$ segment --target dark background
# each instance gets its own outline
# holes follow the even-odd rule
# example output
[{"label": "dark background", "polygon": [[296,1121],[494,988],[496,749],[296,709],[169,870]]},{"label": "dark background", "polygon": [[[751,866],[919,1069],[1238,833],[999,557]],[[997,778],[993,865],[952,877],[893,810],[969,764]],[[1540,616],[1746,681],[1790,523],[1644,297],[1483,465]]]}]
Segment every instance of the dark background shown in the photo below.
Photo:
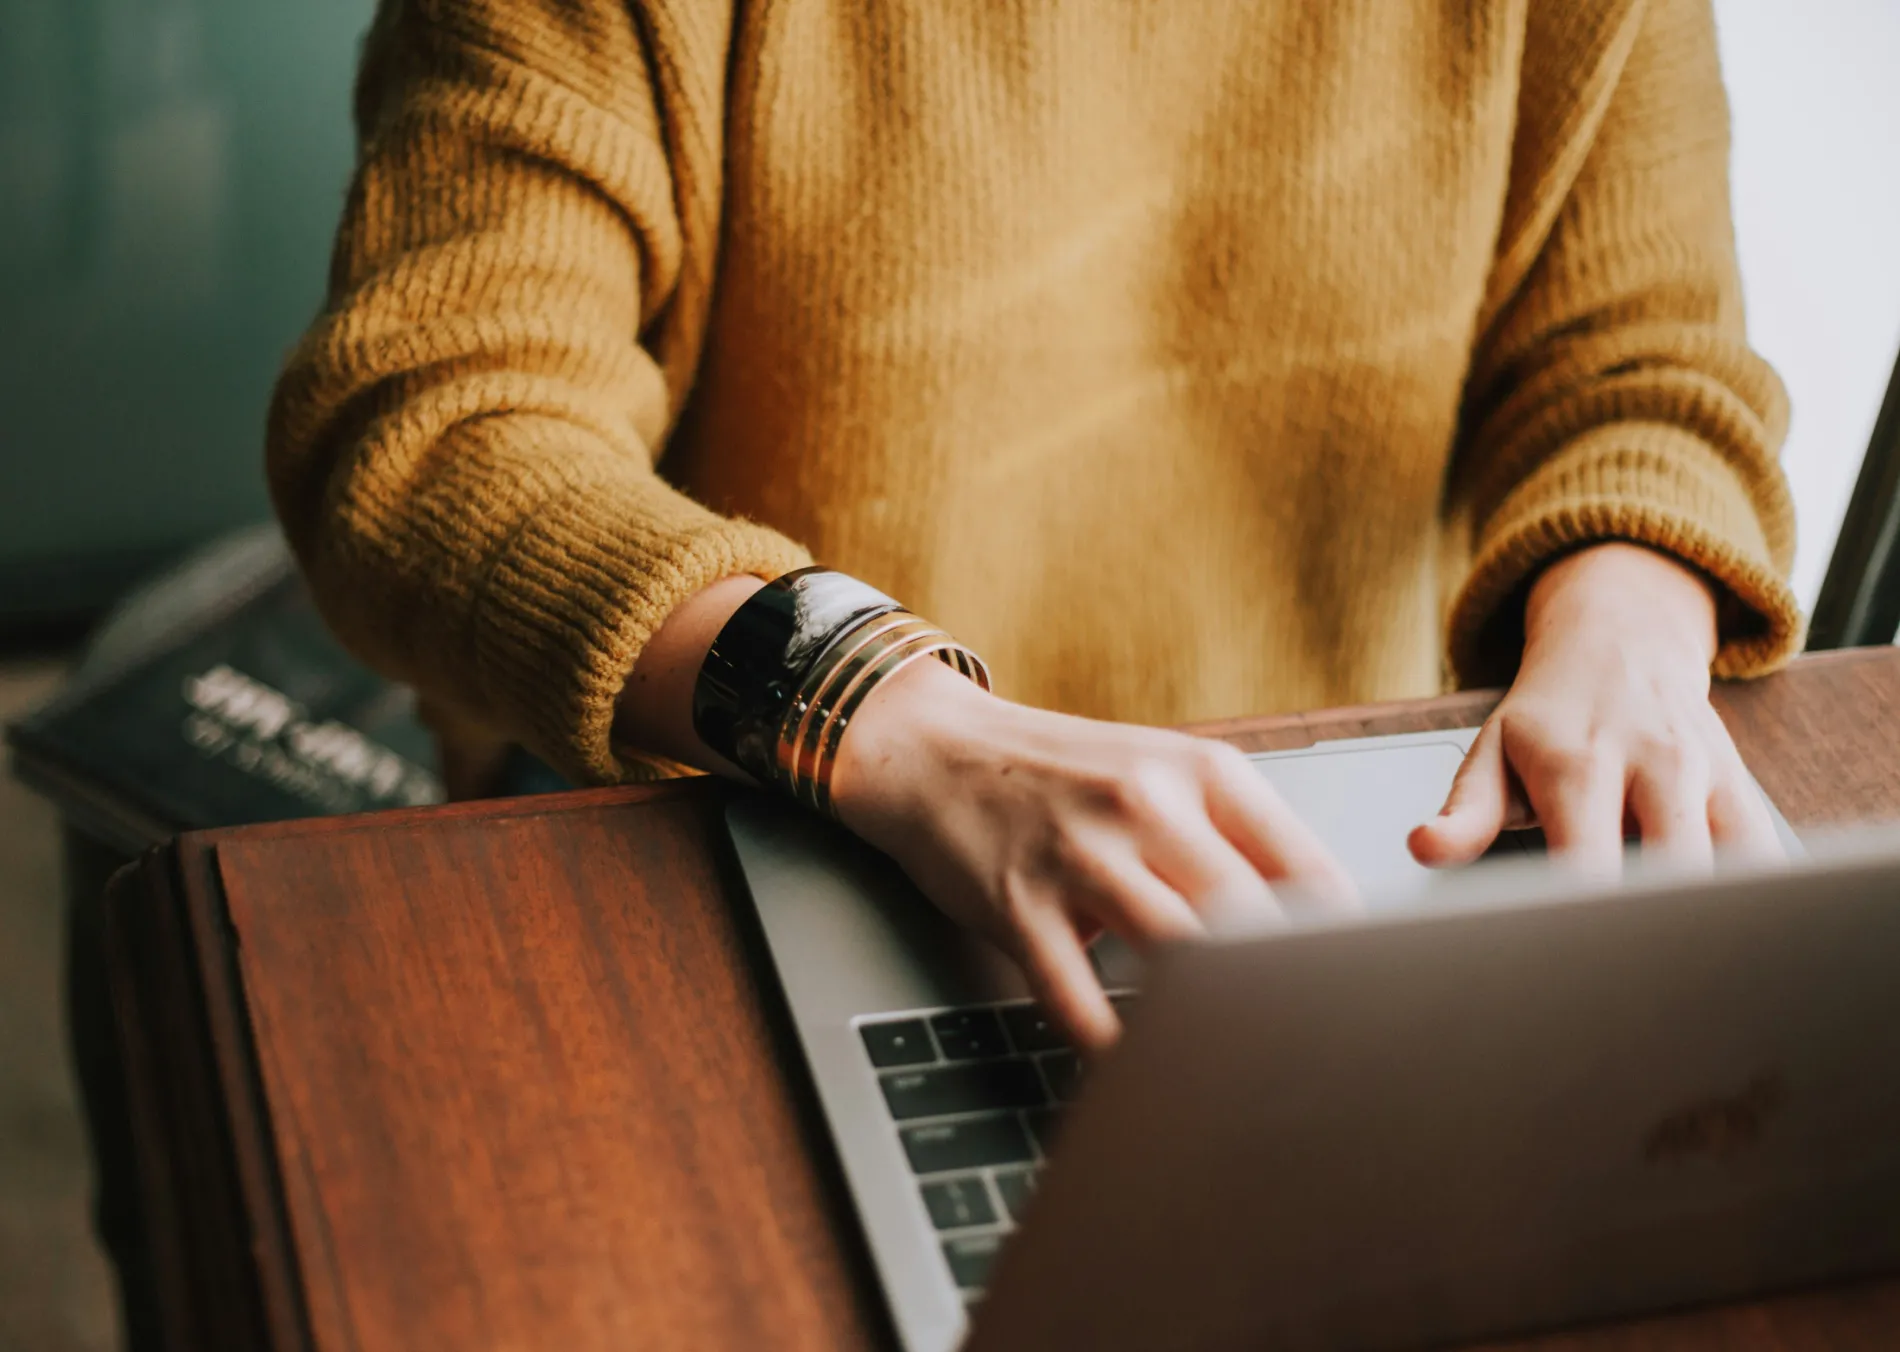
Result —
[{"label": "dark background", "polygon": [[268,513],[260,469],[260,431],[270,387],[283,353],[315,312],[352,155],[347,109],[356,48],[373,0],[0,0],[0,634],[74,622],[185,546]]}]

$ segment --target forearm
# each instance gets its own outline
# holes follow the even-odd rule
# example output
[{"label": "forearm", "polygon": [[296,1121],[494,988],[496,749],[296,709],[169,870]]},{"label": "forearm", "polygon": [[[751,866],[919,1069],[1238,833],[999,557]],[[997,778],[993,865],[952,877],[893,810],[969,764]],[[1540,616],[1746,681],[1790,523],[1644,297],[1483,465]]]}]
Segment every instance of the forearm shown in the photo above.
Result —
[{"label": "forearm", "polygon": [[[609,747],[616,698],[647,642],[686,599],[728,577],[779,575],[808,561],[796,544],[760,526],[719,517],[677,491],[653,470],[657,444],[689,375],[683,356],[672,370],[655,354],[688,352],[666,329],[704,302],[679,286],[680,225],[637,28],[623,5],[530,0],[507,11],[545,10],[533,50],[511,50],[508,33],[480,28],[497,7],[388,5],[365,56],[361,159],[341,226],[326,311],[290,357],[273,402],[266,457],[274,502],[326,620],[355,653],[469,724],[527,746],[576,782],[608,782],[629,773]],[[662,315],[637,337],[630,325],[638,315]],[[452,165],[458,191],[438,190]]]},{"label": "forearm", "polygon": [[1785,398],[1771,370],[1747,346],[1728,209],[1726,112],[1706,0],[1659,0],[1631,19],[1641,24],[1616,81],[1608,82],[1594,137],[1572,180],[1528,173],[1525,179],[1561,193],[1533,260],[1474,345],[1457,459],[1446,493],[1450,512],[1470,541],[1473,560],[1448,615],[1451,655],[1462,682],[1481,685],[1508,678],[1523,643],[1519,620],[1527,583],[1554,560],[1603,539],[1639,542],[1681,560],[1719,587],[1721,624],[1716,670],[1728,676],[1769,670],[1799,647],[1800,617],[1785,576],[1792,548],[1791,501],[1775,457],[1786,419]]}]

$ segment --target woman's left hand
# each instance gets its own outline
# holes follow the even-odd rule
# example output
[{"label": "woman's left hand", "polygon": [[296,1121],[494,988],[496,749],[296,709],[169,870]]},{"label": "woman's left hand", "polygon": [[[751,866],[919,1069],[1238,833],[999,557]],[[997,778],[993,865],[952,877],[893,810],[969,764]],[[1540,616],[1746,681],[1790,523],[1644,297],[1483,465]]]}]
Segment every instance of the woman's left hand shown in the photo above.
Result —
[{"label": "woman's left hand", "polygon": [[1526,603],[1526,644],[1516,681],[1475,740],[1439,816],[1415,830],[1409,842],[1415,858],[1431,866],[1459,865],[1480,857],[1502,829],[1539,824],[1553,853],[1585,868],[1613,873],[1619,868],[1626,834],[1639,838],[1644,848],[1693,862],[1708,863],[1714,847],[1771,859],[1783,853],[1771,819],[1709,697],[1709,669],[1716,645],[1715,601],[1705,581],[1667,556],[1637,545],[1610,543],[1587,548],[1550,566],[1534,583]]}]

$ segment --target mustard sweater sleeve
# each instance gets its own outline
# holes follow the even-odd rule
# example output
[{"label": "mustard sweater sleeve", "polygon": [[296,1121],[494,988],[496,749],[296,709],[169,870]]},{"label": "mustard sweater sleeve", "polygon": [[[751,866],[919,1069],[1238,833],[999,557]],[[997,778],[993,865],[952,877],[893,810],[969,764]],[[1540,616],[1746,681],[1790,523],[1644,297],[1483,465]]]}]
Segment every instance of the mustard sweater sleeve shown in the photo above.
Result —
[{"label": "mustard sweater sleeve", "polygon": [[1776,456],[1786,425],[1785,395],[1774,373],[1746,345],[1729,203],[1727,111],[1708,0],[1652,0],[1646,5],[1530,5],[1514,166],[1489,314],[1474,354],[1449,502],[1471,531],[1472,566],[1452,605],[1449,631],[1453,669],[1468,684],[1508,677],[1521,645],[1521,606],[1526,583],[1540,566],[1581,543],[1620,537],[1671,552],[1725,588],[1716,675],[1749,676],[1774,668],[1799,649],[1803,621],[1786,579],[1794,547],[1793,508]]},{"label": "mustard sweater sleeve", "polygon": [[[326,312],[290,357],[272,407],[267,461],[275,504],[327,620],[355,650],[439,704],[520,740],[572,776],[599,782],[629,773],[608,748],[613,704],[642,646],[681,599],[726,575],[774,576],[808,561],[798,546],[765,528],[715,515],[663,483],[653,463],[697,359],[719,200],[719,100],[729,34],[704,15],[680,32],[641,32],[625,0],[386,0],[367,44],[358,94],[359,164],[338,237]],[[647,59],[661,41],[669,60]]]}]

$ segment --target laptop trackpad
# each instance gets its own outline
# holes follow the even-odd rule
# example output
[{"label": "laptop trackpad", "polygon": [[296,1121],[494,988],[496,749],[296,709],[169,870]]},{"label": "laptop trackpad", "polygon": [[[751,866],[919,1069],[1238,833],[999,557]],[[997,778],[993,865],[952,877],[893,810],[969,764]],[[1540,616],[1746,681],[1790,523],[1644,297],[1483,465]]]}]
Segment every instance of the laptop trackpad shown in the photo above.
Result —
[{"label": "laptop trackpad", "polygon": [[[1327,750],[1323,744],[1312,749],[1253,757],[1255,768],[1269,780],[1353,877],[1370,911],[1377,912],[1416,902],[1428,894],[1439,876],[1413,861],[1406,843],[1411,830],[1438,813],[1465,754],[1462,743],[1448,739],[1442,742],[1411,742],[1396,746],[1359,746]],[[1141,963],[1134,953],[1110,935],[1095,945],[1093,953],[1100,976],[1112,987],[1141,985]]]},{"label": "laptop trackpad", "polygon": [[1328,751],[1322,746],[1307,751],[1257,758],[1254,765],[1351,874],[1373,911],[1417,897],[1428,886],[1432,873],[1414,861],[1406,844],[1410,831],[1439,812],[1465,753],[1459,741],[1445,740],[1390,747],[1365,747]]}]

